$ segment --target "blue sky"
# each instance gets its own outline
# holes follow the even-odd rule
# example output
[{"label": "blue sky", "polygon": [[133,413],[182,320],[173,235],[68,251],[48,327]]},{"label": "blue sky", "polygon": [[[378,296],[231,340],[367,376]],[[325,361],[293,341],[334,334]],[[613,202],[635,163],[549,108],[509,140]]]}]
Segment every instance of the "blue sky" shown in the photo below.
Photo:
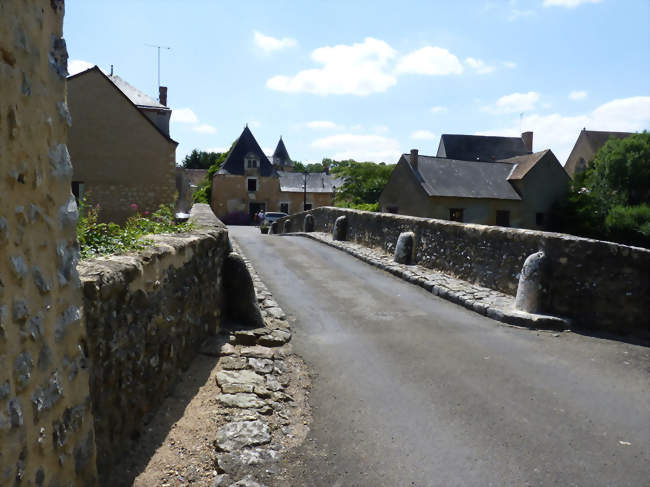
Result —
[{"label": "blue sky", "polygon": [[314,162],[326,157],[395,162],[399,154],[417,147],[422,154],[435,154],[440,133],[516,135],[522,130],[534,130],[534,150],[552,149],[563,164],[581,129],[637,131],[650,128],[650,0],[560,0],[354,1],[267,1],[131,0],[127,1],[67,0],[64,26],[71,74],[95,63],[107,72],[113,63],[116,74],[149,94],[157,95],[156,52],[145,44],[162,44],[173,48],[162,52],[162,84],[169,87],[168,105],[174,109],[170,133],[179,143],[177,161],[194,148],[209,150],[228,148],[247,122],[262,147],[271,153],[281,134],[293,159]]}]

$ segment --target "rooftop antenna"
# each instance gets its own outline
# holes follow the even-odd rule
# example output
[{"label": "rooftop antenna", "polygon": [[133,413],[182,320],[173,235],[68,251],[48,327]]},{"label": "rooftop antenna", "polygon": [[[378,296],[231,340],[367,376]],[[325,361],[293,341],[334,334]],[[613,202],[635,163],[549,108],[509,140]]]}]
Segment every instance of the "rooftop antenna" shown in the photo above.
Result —
[{"label": "rooftop antenna", "polygon": [[157,63],[158,83],[158,87],[162,86],[161,85],[160,72],[160,53],[161,49],[170,50],[171,50],[171,47],[163,46],[159,45],[145,44],[146,46],[151,47],[157,48]]},{"label": "rooftop antenna", "polygon": [[523,120],[524,112],[521,112],[520,115],[520,127],[519,132],[521,135],[522,131],[522,124]]}]

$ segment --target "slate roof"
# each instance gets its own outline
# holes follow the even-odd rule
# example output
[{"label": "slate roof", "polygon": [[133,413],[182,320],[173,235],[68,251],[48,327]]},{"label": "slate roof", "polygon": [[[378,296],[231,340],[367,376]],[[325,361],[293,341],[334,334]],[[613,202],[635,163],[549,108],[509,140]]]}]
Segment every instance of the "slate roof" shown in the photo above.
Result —
[{"label": "slate roof", "polygon": [[510,163],[514,165],[510,174],[507,180],[521,180],[535,165],[538,162],[551,151],[549,149],[535,153],[514,157],[499,161],[499,162]]},{"label": "slate roof", "polygon": [[[307,178],[307,192],[312,193],[332,193],[335,187],[339,187],[343,184],[343,180],[324,173],[308,173]],[[277,171],[280,182],[280,190],[283,192],[298,192],[302,193],[304,190],[304,174],[299,172]]]},{"label": "slate roof", "polygon": [[161,104],[153,98],[133,86],[117,75],[106,75],[127,97],[135,105],[142,108],[152,108],[169,110],[169,108]]},{"label": "slate roof", "polygon": [[443,134],[441,137],[437,153],[437,157],[444,157],[457,160],[491,162],[530,153],[526,148],[521,137],[506,137],[467,135]]},{"label": "slate roof", "polygon": [[257,155],[260,160],[259,174],[266,177],[274,174],[274,169],[271,163],[260,147],[249,128],[246,126],[230,151],[226,159],[217,174],[245,175],[244,162],[246,155],[252,152]]},{"label": "slate roof", "polygon": [[[418,159],[418,170],[416,174],[423,188],[429,196],[435,196],[518,200],[522,200],[520,196],[508,181],[508,177],[515,164],[504,162],[495,162],[487,164],[479,161],[468,161],[420,155]],[[409,164],[410,154],[403,154],[404,163]]]},{"label": "slate roof", "polygon": [[275,165],[276,159],[282,162],[280,165],[287,166],[292,166],[293,162],[290,157],[287,150],[285,145],[281,137],[272,156],[272,159]]}]

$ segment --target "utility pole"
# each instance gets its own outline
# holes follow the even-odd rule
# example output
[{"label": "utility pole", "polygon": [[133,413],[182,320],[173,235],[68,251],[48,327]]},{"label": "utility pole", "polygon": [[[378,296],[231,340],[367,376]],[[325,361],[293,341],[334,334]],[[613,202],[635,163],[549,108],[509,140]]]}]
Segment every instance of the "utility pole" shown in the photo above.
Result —
[{"label": "utility pole", "polygon": [[170,50],[171,50],[171,47],[156,45],[149,44],[145,44],[146,46],[151,47],[157,48],[157,63],[158,83],[158,87],[162,86],[161,85],[160,68],[160,55],[161,49]]}]

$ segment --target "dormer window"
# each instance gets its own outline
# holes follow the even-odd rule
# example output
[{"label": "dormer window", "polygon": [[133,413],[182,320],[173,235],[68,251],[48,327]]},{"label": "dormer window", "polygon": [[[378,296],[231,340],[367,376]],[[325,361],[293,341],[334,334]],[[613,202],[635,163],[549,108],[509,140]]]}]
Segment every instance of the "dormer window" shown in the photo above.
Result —
[{"label": "dormer window", "polygon": [[252,168],[256,168],[258,167],[258,163],[257,159],[253,158],[247,158],[246,161],[246,167],[250,169]]}]

